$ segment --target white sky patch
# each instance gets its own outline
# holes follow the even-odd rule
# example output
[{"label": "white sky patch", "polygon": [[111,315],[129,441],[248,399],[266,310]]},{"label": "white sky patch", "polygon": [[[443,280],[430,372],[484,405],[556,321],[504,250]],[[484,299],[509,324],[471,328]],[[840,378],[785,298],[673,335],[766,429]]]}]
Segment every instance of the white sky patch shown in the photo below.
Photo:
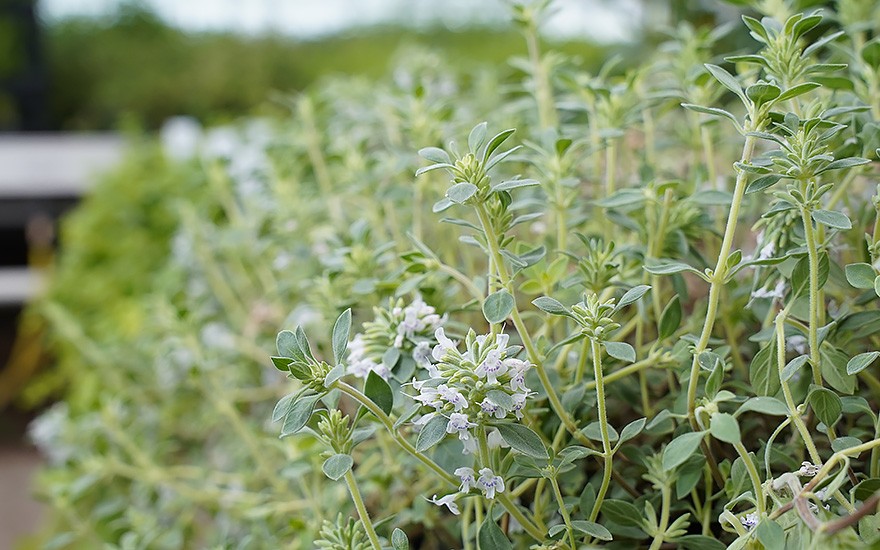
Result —
[{"label": "white sky patch", "polygon": [[[145,4],[152,7],[166,22],[186,30],[225,30],[250,34],[274,32],[302,39],[310,39],[368,26],[387,24],[403,24],[417,29],[441,24],[455,30],[475,25],[504,24],[509,20],[508,9],[504,0],[198,0],[145,0]],[[628,41],[637,32],[643,9],[637,0],[556,0],[555,5],[558,11],[541,30],[547,37],[588,39],[600,42]],[[99,16],[111,12],[120,4],[120,0],[41,0],[39,4],[41,15],[50,21],[78,15]]]}]

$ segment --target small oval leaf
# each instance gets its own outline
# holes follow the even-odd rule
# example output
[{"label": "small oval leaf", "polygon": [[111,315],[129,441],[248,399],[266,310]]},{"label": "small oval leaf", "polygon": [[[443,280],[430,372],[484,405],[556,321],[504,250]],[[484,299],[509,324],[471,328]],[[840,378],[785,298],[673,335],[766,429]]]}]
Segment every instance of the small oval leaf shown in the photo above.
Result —
[{"label": "small oval leaf", "polygon": [[506,289],[502,289],[488,296],[484,302],[482,308],[484,316],[489,323],[495,324],[500,323],[507,319],[515,306],[515,301],[512,295]]},{"label": "small oval leaf", "polygon": [[332,480],[336,481],[343,477],[353,466],[353,461],[352,457],[346,454],[335,454],[324,461],[322,466],[322,470],[326,476]]}]

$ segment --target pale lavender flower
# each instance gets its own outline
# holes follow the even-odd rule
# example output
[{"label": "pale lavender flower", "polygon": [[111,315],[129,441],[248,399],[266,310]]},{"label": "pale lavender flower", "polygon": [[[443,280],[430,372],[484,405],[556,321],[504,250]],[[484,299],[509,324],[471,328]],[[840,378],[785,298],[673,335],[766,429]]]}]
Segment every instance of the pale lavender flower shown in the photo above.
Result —
[{"label": "pale lavender flower", "polygon": [[532,365],[526,361],[514,358],[508,358],[503,361],[511,373],[511,379],[509,385],[511,391],[522,391],[527,393],[531,392],[529,388],[525,386],[525,374]]},{"label": "pale lavender flower", "polygon": [[480,475],[476,485],[479,488],[484,491],[485,498],[494,499],[496,493],[502,493],[505,489],[505,485],[503,479],[499,476],[494,475],[494,472],[489,468],[484,468],[479,471]]},{"label": "pale lavender flower", "polygon": [[413,386],[420,394],[412,398],[426,405],[434,407],[439,410],[443,405],[438,388],[429,386],[425,387],[424,384],[425,380],[420,382],[414,382]]},{"label": "pale lavender flower", "polygon": [[480,403],[480,405],[483,413],[500,419],[504,418],[507,414],[507,412],[504,408],[497,404],[487,397]]},{"label": "pale lavender flower", "polygon": [[470,422],[466,414],[458,413],[452,413],[449,418],[446,429],[447,433],[452,434],[456,433],[461,441],[470,439],[469,429],[477,426],[477,424]]},{"label": "pale lavender flower", "polygon": [[759,519],[757,513],[750,513],[739,519],[744,527],[749,530],[753,529],[757,526]]},{"label": "pale lavender flower", "polygon": [[486,378],[489,384],[497,384],[497,377],[501,376],[507,372],[508,368],[501,359],[499,350],[493,349],[488,353],[486,358],[477,368],[474,372],[478,376]]},{"label": "pale lavender flower", "polygon": [[514,405],[512,412],[514,412],[517,418],[518,419],[522,419],[523,416],[522,411],[525,406],[526,400],[533,394],[530,392],[526,393],[517,393],[512,395],[511,398],[513,399]]},{"label": "pale lavender flower", "polygon": [[468,467],[460,467],[454,471],[454,475],[458,476],[461,479],[460,492],[466,493],[470,491],[471,488],[476,486],[476,475],[473,469]]},{"label": "pale lavender flower", "polygon": [[437,387],[437,391],[441,399],[443,399],[454,406],[456,412],[459,412],[463,409],[468,407],[469,405],[462,393],[456,389],[447,387],[447,385],[443,384]]},{"label": "pale lavender flower", "polygon": [[367,378],[370,372],[374,372],[386,380],[390,377],[390,370],[382,363],[367,357],[365,343],[361,334],[357,334],[348,345],[349,354],[347,359],[348,367],[347,372],[359,378]]},{"label": "pale lavender flower", "polygon": [[422,341],[417,344],[412,353],[412,356],[417,365],[426,368],[430,368],[432,366],[430,361],[431,353],[431,345],[426,341]]}]

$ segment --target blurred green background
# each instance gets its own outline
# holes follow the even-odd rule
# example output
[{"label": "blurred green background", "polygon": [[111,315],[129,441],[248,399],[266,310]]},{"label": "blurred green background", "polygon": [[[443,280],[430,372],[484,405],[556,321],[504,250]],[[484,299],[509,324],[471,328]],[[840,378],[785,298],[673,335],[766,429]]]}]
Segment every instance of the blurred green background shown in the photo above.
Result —
[{"label": "blurred green background", "polygon": [[[434,28],[416,29],[397,26],[364,27],[343,33],[304,40],[274,32],[245,34],[240,32],[184,30],[166,23],[146,4],[126,1],[101,16],[77,16],[41,21],[36,41],[45,94],[44,130],[109,130],[129,125],[149,130],[158,128],[167,117],[188,114],[207,124],[277,108],[270,98],[276,94],[301,90],[324,75],[340,72],[374,77],[385,73],[395,52],[408,45],[432,48],[463,67],[488,63],[503,65],[512,55],[523,53],[522,37],[508,27],[469,27],[454,32],[438,23]],[[35,37],[24,40],[20,23],[9,6],[28,4],[22,0],[3,0],[7,8],[0,8],[0,81],[20,80],[29,62],[24,45]],[[587,41],[570,40],[554,43],[555,49],[579,56],[587,66],[600,64],[605,48]],[[0,89],[0,130],[19,129],[22,125],[8,89]]]}]

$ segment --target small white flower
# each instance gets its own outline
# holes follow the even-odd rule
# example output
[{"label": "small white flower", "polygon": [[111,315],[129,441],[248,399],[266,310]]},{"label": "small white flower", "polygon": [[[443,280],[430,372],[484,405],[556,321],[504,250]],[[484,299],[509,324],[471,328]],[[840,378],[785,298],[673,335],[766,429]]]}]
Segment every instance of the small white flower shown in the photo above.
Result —
[{"label": "small white flower", "polygon": [[750,530],[756,527],[758,523],[758,517],[757,513],[750,513],[740,519],[741,523],[745,528]]},{"label": "small white flower", "polygon": [[803,461],[800,468],[797,472],[798,476],[809,477],[814,477],[818,473],[820,468],[808,461]]},{"label": "small white flower", "polygon": [[457,496],[457,493],[452,493],[442,497],[438,499],[436,493],[429,501],[439,506],[447,506],[450,512],[455,515],[459,515],[460,513],[459,509],[455,500]]},{"label": "small white flower", "polygon": [[503,361],[508,368],[511,374],[511,379],[509,384],[510,390],[515,392],[517,391],[530,392],[529,388],[525,386],[525,374],[532,365],[526,361],[514,358],[508,358]]},{"label": "small white flower", "polygon": [[387,381],[390,376],[390,371],[384,364],[376,362],[370,359],[363,359],[355,361],[349,360],[349,364],[347,372],[359,378],[366,379],[370,372],[374,372]]},{"label": "small white flower", "polygon": [[490,415],[494,415],[496,418],[501,419],[507,415],[507,411],[502,407],[486,397],[480,404],[483,413]]},{"label": "small white flower", "polygon": [[477,426],[475,423],[470,422],[466,414],[458,413],[452,413],[449,418],[446,429],[447,433],[452,434],[457,433],[460,440],[464,441],[470,439],[469,429]]},{"label": "small white flower", "polygon": [[424,381],[421,383],[414,383],[412,387],[416,388],[420,393],[412,398],[420,402],[425,405],[434,407],[438,409],[442,407],[442,401],[438,389],[434,387],[423,387]]},{"label": "small white flower", "polygon": [[375,372],[383,378],[387,380],[391,374],[388,368],[383,364],[366,357],[366,344],[361,334],[357,334],[348,344],[349,355],[347,360],[348,366],[347,372],[357,377],[366,379],[371,371]]},{"label": "small white flower", "polygon": [[505,485],[503,479],[499,476],[494,475],[494,472],[489,468],[484,468],[479,471],[480,475],[476,485],[479,488],[484,491],[485,498],[494,499],[496,493],[502,493],[505,489]]},{"label": "small white flower", "polygon": [[431,354],[431,348],[429,342],[423,341],[417,344],[412,353],[412,356],[416,364],[424,368],[428,368],[431,364],[430,360]]},{"label": "small white flower", "polygon": [[460,467],[454,471],[454,475],[458,476],[461,479],[460,492],[467,493],[469,492],[471,488],[476,486],[476,475],[473,469],[468,467]]},{"label": "small white flower", "polygon": [[507,372],[508,368],[500,358],[500,352],[497,350],[491,350],[487,355],[486,359],[480,364],[474,372],[481,377],[486,377],[488,384],[497,384],[497,377],[502,375]]},{"label": "small white flower", "polygon": [[438,386],[437,391],[441,399],[443,399],[454,405],[455,411],[459,412],[463,409],[468,407],[469,405],[464,396],[457,389],[451,388],[444,384]]},{"label": "small white flower", "polygon": [[446,336],[442,327],[436,329],[435,334],[435,339],[439,342],[433,349],[432,356],[435,360],[440,361],[448,350],[452,350],[456,348],[455,344],[451,339]]},{"label": "small white flower", "polygon": [[516,393],[511,396],[514,402],[514,406],[512,410],[515,414],[518,419],[522,419],[523,416],[522,411],[525,405],[526,401],[532,394],[532,391],[527,393]]}]

